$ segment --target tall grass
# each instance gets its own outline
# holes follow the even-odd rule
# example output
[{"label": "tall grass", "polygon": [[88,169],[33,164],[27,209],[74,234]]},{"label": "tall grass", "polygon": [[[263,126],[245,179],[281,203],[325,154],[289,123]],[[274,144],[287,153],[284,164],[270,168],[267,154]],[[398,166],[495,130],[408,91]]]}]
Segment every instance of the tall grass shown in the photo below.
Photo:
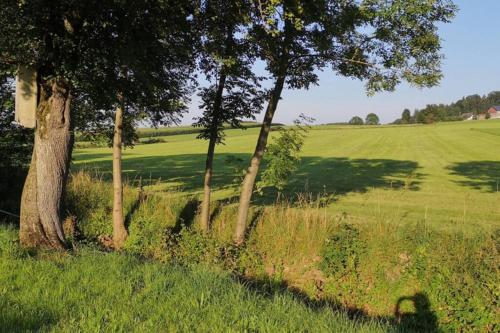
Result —
[{"label": "tall grass", "polygon": [[0,332],[17,332],[30,331],[53,332],[308,332],[386,332],[390,328],[382,321],[376,320],[366,321],[352,320],[343,312],[333,312],[327,307],[312,307],[286,290],[279,290],[272,294],[260,293],[233,279],[230,274],[201,266],[183,267],[176,265],[145,261],[127,254],[105,253],[86,247],[80,248],[70,255],[62,253],[42,254],[23,254],[16,244],[14,230],[0,226]]}]

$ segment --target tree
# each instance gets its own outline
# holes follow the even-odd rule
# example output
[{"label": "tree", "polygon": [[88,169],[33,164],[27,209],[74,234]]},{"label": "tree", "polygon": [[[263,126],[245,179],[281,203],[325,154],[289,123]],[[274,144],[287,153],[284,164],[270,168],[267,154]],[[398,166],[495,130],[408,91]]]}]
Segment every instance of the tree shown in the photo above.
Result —
[{"label": "tree", "polygon": [[[122,247],[128,235],[125,225],[123,210],[122,154],[123,128],[134,129],[131,125],[135,118],[149,118],[154,122],[171,123],[177,121],[176,115],[185,111],[186,82],[190,72],[191,49],[188,42],[191,42],[190,25],[186,19],[189,7],[183,8],[172,2],[131,1],[130,5],[110,7],[109,14],[115,21],[107,26],[106,32],[112,42],[108,47],[107,59],[114,59],[107,65],[115,70],[107,75],[107,80],[110,88],[101,95],[101,100],[109,100],[109,105],[114,101],[115,115],[113,138],[113,244],[116,250]],[[168,23],[164,21],[165,16],[170,18]],[[124,126],[128,119],[128,126]]]},{"label": "tree", "polygon": [[409,109],[404,109],[403,113],[402,111],[401,122],[404,124],[409,124],[411,121],[411,113]]},{"label": "tree", "polygon": [[379,122],[379,117],[374,113],[370,113],[366,116],[365,121],[365,123],[368,125],[377,125],[381,122]]},{"label": "tree", "polygon": [[454,16],[455,8],[451,1],[445,0],[428,1],[424,0],[410,1],[397,0],[391,1],[381,0],[353,1],[326,0],[318,1],[294,0],[274,0],[269,2],[255,1],[253,37],[258,45],[261,57],[266,63],[267,69],[274,80],[274,83],[255,150],[242,185],[237,222],[234,238],[237,245],[244,241],[249,208],[255,181],[266,146],[271,124],[284,88],[301,89],[317,83],[318,78],[314,71],[329,66],[336,74],[367,80],[367,89],[369,93],[385,90],[393,90],[402,79],[418,86],[434,86],[442,76],[439,69],[441,57],[439,53],[440,45],[436,23],[447,22]]},{"label": "tree", "polygon": [[[112,50],[119,43],[125,46],[149,35],[137,35],[130,29],[131,35],[115,34],[118,21],[135,26],[135,21],[127,21],[125,15],[135,11],[141,22],[155,23],[147,26],[157,29],[177,26],[169,21],[180,16],[185,22],[188,16],[184,9],[186,1],[99,1],[95,0],[83,1],[64,0],[44,1],[27,1],[5,0],[0,15],[0,64],[6,67],[2,74],[14,76],[17,66],[29,66],[36,69],[40,95],[36,113],[37,121],[32,160],[21,199],[20,240],[23,246],[46,246],[60,248],[65,247],[65,239],[61,224],[62,199],[65,188],[73,142],[73,131],[75,126],[71,104],[73,97],[88,99],[90,105],[100,106],[96,110],[109,110],[116,101],[116,87],[123,92],[126,101],[128,90],[116,85],[116,64],[134,64],[134,53],[129,51],[139,49],[132,46],[128,49],[121,46],[122,54]],[[135,85],[134,91],[141,91],[136,100],[145,100],[164,93],[160,83],[146,90],[142,82],[150,87],[151,80],[128,81],[128,87]],[[168,56],[158,66],[156,52],[143,70],[136,73],[138,78],[155,66],[155,78],[164,81],[171,73],[163,69],[168,66]],[[162,56],[169,45],[163,46],[162,40],[158,40],[153,44],[160,47]],[[94,114],[79,115],[79,120],[94,119]],[[93,110],[82,106],[81,110],[88,111]],[[167,7],[172,12],[164,12]],[[151,35],[158,36],[154,30]]]},{"label": "tree", "polygon": [[250,17],[249,12],[251,5],[249,1],[211,0],[202,3],[200,19],[202,27],[202,31],[200,59],[200,68],[210,85],[200,90],[199,95],[202,101],[201,107],[204,111],[203,115],[197,119],[195,126],[204,127],[198,137],[209,141],[204,178],[204,194],[202,203],[200,223],[201,228],[204,232],[208,231],[209,225],[211,186],[215,148],[217,144],[223,143],[224,139],[223,129],[225,124],[229,124],[232,128],[242,128],[240,122],[242,118],[254,118],[255,114],[261,111],[265,95],[260,88],[260,80],[252,71],[252,66],[255,60],[254,48],[247,36],[248,25]]},{"label": "tree", "polygon": [[353,116],[349,122],[350,125],[363,125],[364,123],[363,119],[362,118],[358,116],[354,116],[354,118]]}]

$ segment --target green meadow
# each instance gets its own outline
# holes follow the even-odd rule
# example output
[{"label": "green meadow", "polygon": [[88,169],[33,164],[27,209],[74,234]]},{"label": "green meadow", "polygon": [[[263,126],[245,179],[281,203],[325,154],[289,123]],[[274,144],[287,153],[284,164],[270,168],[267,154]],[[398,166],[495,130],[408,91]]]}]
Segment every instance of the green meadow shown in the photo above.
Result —
[{"label": "green meadow", "polygon": [[[327,197],[329,214],[346,216],[353,222],[371,223],[381,221],[402,224],[422,222],[439,229],[461,229],[469,231],[495,228],[500,225],[500,146],[499,142],[500,122],[492,120],[436,124],[432,125],[360,127],[340,126],[314,126],[310,132],[301,156],[302,160],[298,170],[291,178],[286,194],[291,200],[298,194]],[[195,139],[196,134],[165,136],[163,143],[139,145],[124,152],[123,169],[131,184],[154,184],[153,188],[174,190],[184,194],[195,195],[201,193],[205,154],[207,142]],[[246,165],[254,146],[259,129],[253,128],[245,130],[227,130],[226,144],[217,147],[214,165],[215,170],[214,185],[216,199],[230,198],[238,193],[233,181],[234,169],[226,160],[229,155],[240,157]],[[90,149],[79,149],[74,152],[73,170],[80,169],[90,170],[109,178],[111,167],[111,150],[104,148]],[[257,204],[272,203],[275,197],[272,190],[267,190],[262,197],[254,197]]]},{"label": "green meadow", "polygon": [[[0,225],[0,331],[95,332],[441,332],[498,332],[500,319],[498,310],[500,278],[498,269],[500,236],[500,121],[489,120],[412,126],[315,126],[311,128],[301,155],[301,162],[280,199],[273,188],[265,188],[254,196],[247,239],[243,247],[235,248],[232,238],[236,216],[239,171],[249,161],[259,129],[227,130],[226,144],[217,146],[210,234],[204,235],[197,228],[197,209],[199,204],[207,143],[196,139],[196,133],[184,133],[191,128],[160,130],[162,142],[138,145],[124,152],[123,167],[127,179],[124,189],[124,205],[129,236],[121,253],[108,251],[112,228],[111,150],[107,148],[77,148],[73,154],[72,175],[67,188],[65,232],[73,246],[68,252],[23,250],[18,246],[16,226]],[[139,130],[139,136],[150,137],[155,130]],[[227,163],[228,159],[241,159],[238,163]]]}]

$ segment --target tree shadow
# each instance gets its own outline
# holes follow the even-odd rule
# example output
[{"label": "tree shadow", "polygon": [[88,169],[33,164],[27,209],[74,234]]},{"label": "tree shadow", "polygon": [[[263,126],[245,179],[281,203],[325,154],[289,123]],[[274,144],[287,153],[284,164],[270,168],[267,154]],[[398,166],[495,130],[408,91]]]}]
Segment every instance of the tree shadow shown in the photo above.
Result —
[{"label": "tree shadow", "polygon": [[92,160],[97,159],[105,158],[109,158],[113,156],[111,152],[94,153],[96,152],[89,152],[86,150],[77,150],[79,151],[75,151],[72,155],[72,160],[75,161],[83,161],[90,160],[89,163],[92,163]]},{"label": "tree shadow", "polygon": [[422,173],[417,172],[419,168],[418,163],[414,161],[385,159],[351,159],[343,157],[331,158],[309,157],[303,157],[299,168],[292,178],[287,190],[297,191],[301,190],[306,193],[317,193],[324,192],[342,195],[352,192],[365,192],[372,188],[406,189],[414,191],[419,190],[420,179],[424,176]]},{"label": "tree shadow", "polygon": [[148,196],[146,192],[144,192],[142,186],[139,189],[139,191],[138,195],[136,199],[131,206],[126,215],[124,221],[126,230],[127,229],[128,230],[133,217],[133,216],[136,212],[147,199]]},{"label": "tree shadow", "polygon": [[[296,172],[291,176],[289,186],[284,190],[285,194],[291,194],[299,192],[318,194],[326,192],[337,195],[344,195],[350,192],[364,192],[372,188],[405,189],[413,191],[419,190],[420,179],[425,175],[418,172],[419,167],[417,162],[401,160],[381,159],[326,158],[313,156],[303,158]],[[140,179],[144,180],[149,178],[153,181],[166,181],[179,190],[194,192],[198,192],[202,190],[205,160],[205,154],[182,154],[184,155],[164,156],[130,157],[123,160],[123,172],[130,179]],[[222,189],[236,186],[233,182],[235,176],[233,167],[225,162],[229,154],[248,161],[250,154],[232,154],[222,153],[216,155],[214,161],[213,190]],[[103,171],[103,179],[111,180],[110,161],[91,161],[85,166],[96,168]],[[257,202],[269,203],[275,200],[275,196],[268,193],[260,199],[256,197]],[[82,165],[75,165],[78,170]],[[262,170],[266,167],[264,162]]]},{"label": "tree shadow", "polygon": [[56,316],[51,312],[41,308],[25,307],[25,306],[12,301],[4,297],[0,302],[0,307],[3,311],[0,311],[0,332],[18,332],[45,331],[57,322]]},{"label": "tree shadow", "polygon": [[192,226],[195,220],[199,207],[200,201],[195,198],[190,198],[186,203],[182,209],[175,223],[171,230],[173,234],[179,234],[183,228],[188,228]]},{"label": "tree shadow", "polygon": [[466,178],[466,180],[460,180],[456,181],[459,185],[486,192],[498,192],[500,189],[500,161],[472,161],[468,162],[464,162],[456,163],[447,167],[447,169],[451,171],[451,174]]},{"label": "tree shadow", "polygon": [[[388,332],[441,332],[439,328],[437,317],[431,309],[430,301],[425,293],[417,293],[412,296],[401,297],[395,305],[396,310],[394,316],[383,316],[371,315],[364,310],[359,308],[346,306],[333,299],[312,298],[299,289],[289,286],[286,282],[273,280],[269,278],[265,279],[248,278],[241,275],[233,275],[234,280],[241,284],[246,288],[259,295],[273,299],[277,296],[281,296],[288,294],[314,312],[321,312],[325,310],[345,314],[351,320],[361,323],[377,323],[385,326]],[[415,311],[410,313],[405,312],[401,312],[401,304],[406,301],[412,302]]]}]

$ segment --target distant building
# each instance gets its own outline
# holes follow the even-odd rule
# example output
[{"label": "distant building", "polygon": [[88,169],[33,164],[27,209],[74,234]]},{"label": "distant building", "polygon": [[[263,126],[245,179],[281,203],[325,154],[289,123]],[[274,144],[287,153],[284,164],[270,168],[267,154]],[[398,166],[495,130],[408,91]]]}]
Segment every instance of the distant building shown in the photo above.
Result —
[{"label": "distant building", "polygon": [[488,113],[491,119],[500,118],[500,106],[492,106],[491,108],[487,110],[487,115]]},{"label": "distant building", "polygon": [[475,118],[473,113],[463,113],[462,115],[461,113],[461,118],[464,120],[474,120]]}]

